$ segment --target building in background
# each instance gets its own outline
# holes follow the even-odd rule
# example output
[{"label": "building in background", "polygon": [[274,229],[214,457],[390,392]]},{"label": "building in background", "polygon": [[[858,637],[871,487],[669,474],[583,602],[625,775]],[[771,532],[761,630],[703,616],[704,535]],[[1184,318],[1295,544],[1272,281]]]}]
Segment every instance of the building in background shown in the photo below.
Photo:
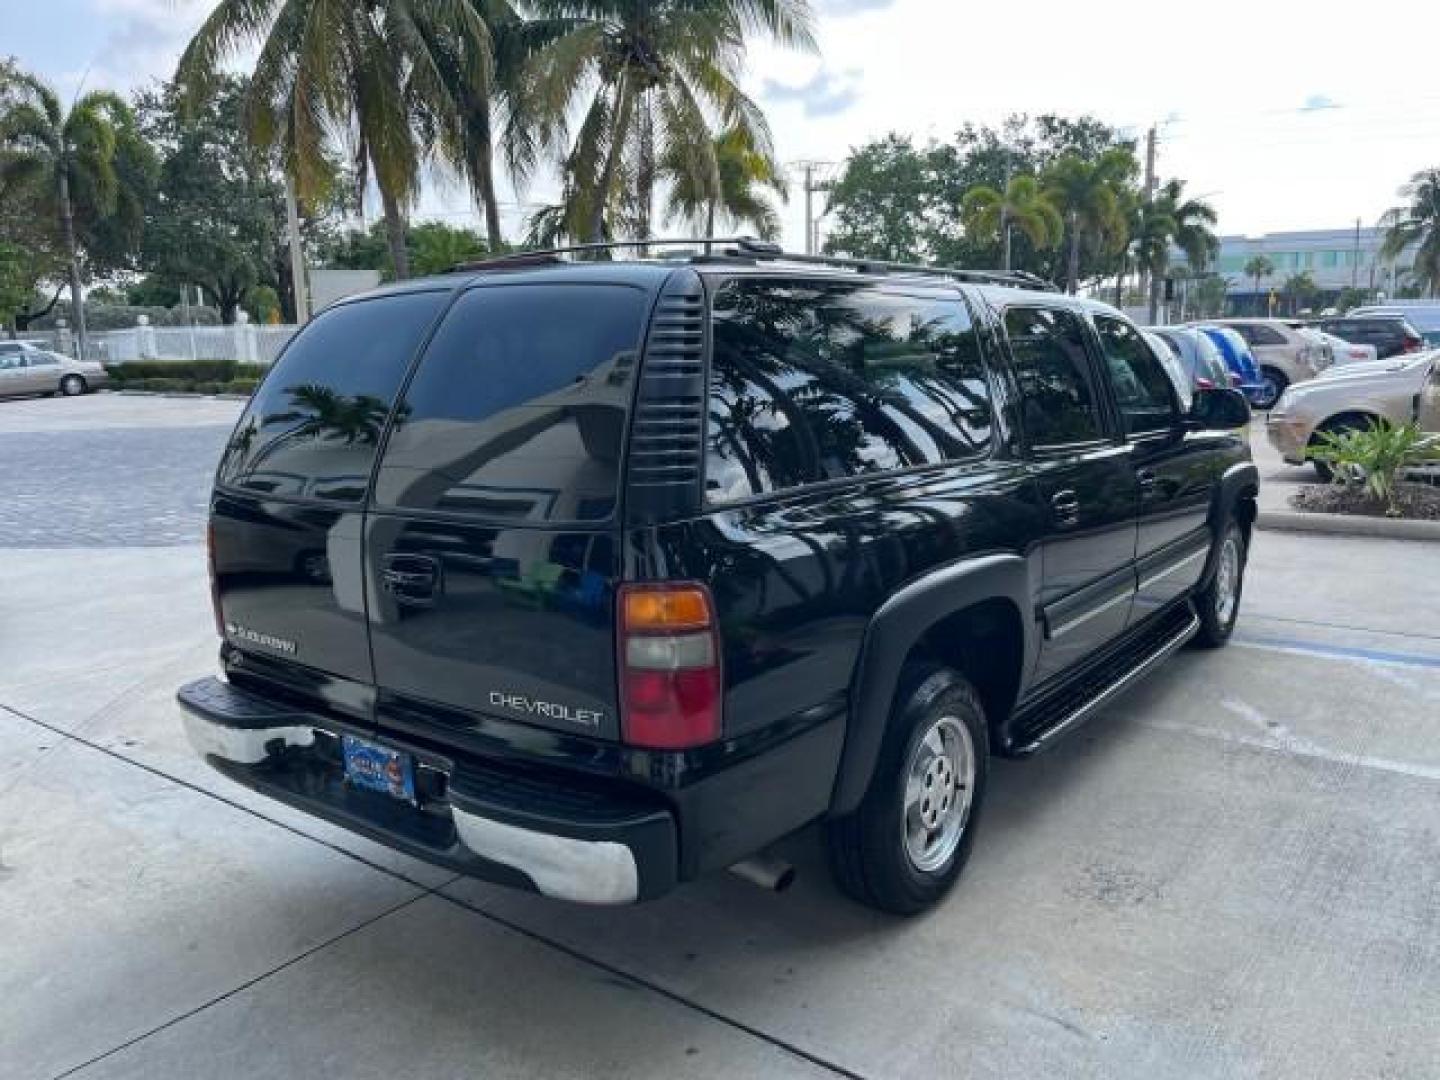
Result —
[{"label": "building in background", "polygon": [[[1347,296],[1352,303],[1373,302],[1415,293],[1415,284],[1410,274],[1415,250],[1409,248],[1392,261],[1380,257],[1385,229],[1372,227],[1267,233],[1259,236],[1223,236],[1218,257],[1208,270],[1225,281],[1227,313],[1237,315],[1291,314],[1298,310],[1319,311],[1335,307],[1347,290],[1354,289],[1367,294],[1363,297]],[[1257,281],[1246,273],[1246,267],[1256,256],[1265,256],[1274,270]],[[1286,286],[1300,275],[1307,275],[1315,290],[1302,298]],[[1171,253],[1176,278],[1186,278],[1186,257],[1178,251]]]}]

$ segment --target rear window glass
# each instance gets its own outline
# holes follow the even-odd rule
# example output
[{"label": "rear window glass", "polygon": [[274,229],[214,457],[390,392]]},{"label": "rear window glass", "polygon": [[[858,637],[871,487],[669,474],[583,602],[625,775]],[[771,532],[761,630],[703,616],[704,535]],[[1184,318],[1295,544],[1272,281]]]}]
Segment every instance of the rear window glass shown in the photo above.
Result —
[{"label": "rear window glass", "polygon": [[750,281],[729,283],[717,293],[713,306],[713,352],[708,400],[706,490],[710,502],[725,502],[819,481],[973,457],[990,446],[992,418],[990,393],[970,312],[958,295],[902,295],[853,282]]},{"label": "rear window glass", "polygon": [[420,292],[394,295],[342,305],[320,314],[290,344],[243,414],[221,461],[220,482],[258,492],[345,504],[364,500],[376,449],[394,399],[420,341],[450,294],[443,292]]},{"label": "rear window glass", "polygon": [[377,478],[376,502],[386,506],[538,521],[598,521],[612,516],[616,505],[620,464],[648,298],[643,290],[621,285],[555,285],[495,285],[471,291],[457,302],[434,337],[400,405]]}]

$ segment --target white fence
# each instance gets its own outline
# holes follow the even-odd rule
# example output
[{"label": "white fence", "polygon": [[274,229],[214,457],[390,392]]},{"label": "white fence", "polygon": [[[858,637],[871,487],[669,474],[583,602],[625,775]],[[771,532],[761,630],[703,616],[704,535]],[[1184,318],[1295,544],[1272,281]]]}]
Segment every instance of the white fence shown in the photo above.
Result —
[{"label": "white fence", "polygon": [[[89,332],[89,358],[109,364],[143,361],[233,360],[246,363],[272,364],[299,327],[292,325],[257,325],[241,322],[229,326],[157,327],[143,324],[129,329]],[[68,355],[74,355],[77,343],[71,329],[25,334],[26,338]]]}]

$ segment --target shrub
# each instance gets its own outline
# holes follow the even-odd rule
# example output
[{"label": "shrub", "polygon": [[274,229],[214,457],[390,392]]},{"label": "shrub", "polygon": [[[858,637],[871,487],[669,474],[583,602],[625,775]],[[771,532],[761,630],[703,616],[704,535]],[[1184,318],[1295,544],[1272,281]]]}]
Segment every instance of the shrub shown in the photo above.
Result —
[{"label": "shrub", "polygon": [[188,380],[173,378],[150,378],[142,381],[139,385],[145,390],[165,392],[182,391],[188,388],[190,384]]},{"label": "shrub", "polygon": [[1319,433],[1317,445],[1307,450],[1307,457],[1320,459],[1331,466],[1334,483],[1365,488],[1384,504],[1387,516],[1398,516],[1400,512],[1396,502],[1396,486],[1400,473],[1406,469],[1440,459],[1440,435],[1427,435],[1414,423],[1398,426],[1382,421],[1372,421],[1368,428]]},{"label": "shrub", "polygon": [[241,378],[232,380],[222,385],[222,390],[227,393],[249,395],[253,393],[258,383],[258,379],[252,378]]},{"label": "shrub", "polygon": [[153,379],[184,380],[202,382],[226,383],[238,379],[258,379],[266,369],[264,365],[243,363],[232,360],[205,359],[193,361],[136,361],[106,366],[113,379],[121,383],[131,383]]},{"label": "shrub", "polygon": [[202,394],[213,394],[218,393],[223,384],[215,381],[201,381],[193,383],[191,387],[194,392]]}]

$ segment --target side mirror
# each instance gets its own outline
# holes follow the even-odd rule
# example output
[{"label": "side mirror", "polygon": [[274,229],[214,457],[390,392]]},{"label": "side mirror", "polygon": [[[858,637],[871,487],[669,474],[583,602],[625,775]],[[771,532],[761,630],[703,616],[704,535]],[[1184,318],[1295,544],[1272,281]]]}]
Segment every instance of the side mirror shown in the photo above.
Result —
[{"label": "side mirror", "polygon": [[1248,425],[1251,419],[1250,406],[1244,395],[1239,390],[1219,388],[1197,388],[1194,393],[1187,426],[1196,429],[1234,429]]}]

